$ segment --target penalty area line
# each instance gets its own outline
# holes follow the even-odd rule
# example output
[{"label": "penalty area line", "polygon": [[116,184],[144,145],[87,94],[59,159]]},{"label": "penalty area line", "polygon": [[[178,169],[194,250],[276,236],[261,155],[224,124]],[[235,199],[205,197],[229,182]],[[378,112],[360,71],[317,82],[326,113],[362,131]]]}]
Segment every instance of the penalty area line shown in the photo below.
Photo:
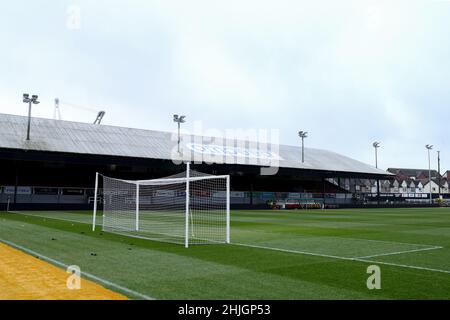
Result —
[{"label": "penalty area line", "polygon": [[[122,286],[101,278],[89,273],[82,271],[81,275],[89,279],[103,284],[112,288],[118,289],[118,290],[129,294],[132,296],[145,300],[155,300],[155,298],[145,295],[128,288]],[[38,257],[38,258],[53,264],[67,269],[68,265],[64,263],[54,259],[41,254],[37,252],[7,240],[0,239],[0,243],[1,242],[12,247],[20,250],[31,255]]]},{"label": "penalty area line", "polygon": [[415,266],[402,264],[393,263],[380,261],[365,259],[358,258],[354,258],[353,260],[363,262],[367,262],[371,263],[380,264],[391,266],[406,268],[421,270],[435,272],[450,274],[450,270],[446,270],[430,268],[426,267]]},{"label": "penalty area line", "polygon": [[248,247],[261,249],[277,251],[288,253],[292,253],[299,254],[314,256],[344,260],[348,260],[350,261],[354,259],[350,257],[345,257],[332,255],[316,253],[303,251],[294,250],[270,247],[255,245],[239,243],[230,243],[233,245]]},{"label": "penalty area line", "polygon": [[355,259],[364,259],[376,257],[392,255],[396,255],[400,254],[418,252],[423,251],[427,251],[440,249],[444,248],[439,246],[435,246],[433,247],[425,248],[408,250],[400,251],[395,252],[378,254],[366,256],[359,257],[355,257]]},{"label": "penalty area line", "polygon": [[[362,257],[363,258],[358,258],[346,257],[331,255],[310,252],[278,248],[270,247],[255,245],[240,243],[230,243],[233,245],[247,247],[277,251],[281,252],[298,254],[314,256],[349,261],[355,261],[369,263],[375,263],[380,264],[397,267],[407,268],[420,270],[450,274],[450,270],[446,270],[424,267],[416,266],[379,261],[367,259]],[[432,249],[438,249],[443,247],[437,247]],[[431,247],[426,249],[431,250]]]}]

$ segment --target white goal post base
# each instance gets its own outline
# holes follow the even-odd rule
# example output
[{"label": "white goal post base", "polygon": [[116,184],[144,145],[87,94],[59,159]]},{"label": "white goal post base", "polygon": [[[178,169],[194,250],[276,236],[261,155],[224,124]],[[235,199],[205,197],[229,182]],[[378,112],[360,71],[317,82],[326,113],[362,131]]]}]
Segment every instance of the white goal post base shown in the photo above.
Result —
[{"label": "white goal post base", "polygon": [[[104,231],[114,232],[147,239],[181,244],[187,247],[193,244],[230,243],[230,178],[227,174],[218,176],[192,171],[188,162],[186,172],[164,178],[148,180],[122,180],[96,174],[93,219],[93,232],[96,226],[97,204],[100,189],[103,196],[103,220],[102,227]],[[99,188],[99,182],[102,182],[102,189]]]}]

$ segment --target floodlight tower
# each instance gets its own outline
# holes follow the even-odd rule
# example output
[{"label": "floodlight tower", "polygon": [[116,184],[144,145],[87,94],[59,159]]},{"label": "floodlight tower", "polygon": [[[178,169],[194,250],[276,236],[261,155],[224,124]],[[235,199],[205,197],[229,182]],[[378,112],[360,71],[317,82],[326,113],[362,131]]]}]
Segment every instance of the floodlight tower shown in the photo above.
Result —
[{"label": "floodlight tower", "polygon": [[[380,142],[375,141],[372,145],[374,147],[375,151],[375,165],[377,169],[378,167],[377,150],[380,146]],[[377,203],[379,204],[380,192],[379,179],[377,179],[377,199],[378,199]]]},{"label": "floodlight tower", "polygon": [[375,150],[375,165],[377,169],[378,167],[377,152],[377,150],[380,146],[380,142],[373,142],[373,144],[372,144]]},{"label": "floodlight tower", "polygon": [[441,186],[442,178],[440,172],[440,151],[437,151],[438,157],[438,184],[439,200],[441,197]]},{"label": "floodlight tower", "polygon": [[180,127],[181,123],[185,123],[186,122],[185,120],[186,116],[184,115],[179,116],[178,114],[174,114],[173,117],[173,121],[177,123],[178,127],[178,143],[177,141],[178,147],[178,153],[181,154],[180,149]]},{"label": "floodlight tower", "polygon": [[38,99],[38,95],[32,95],[32,97],[30,99],[28,93],[24,93],[23,96],[23,102],[29,104],[28,119],[27,132],[27,136],[26,140],[30,140],[30,133],[31,115],[31,108],[32,104],[37,104],[41,103],[36,99]]},{"label": "floodlight tower", "polygon": [[302,164],[304,161],[304,139],[308,136],[308,132],[304,131],[299,131],[298,134],[302,141],[302,147],[301,145],[302,151]]},{"label": "floodlight tower", "polygon": [[55,98],[54,103],[55,101],[55,105],[53,117],[56,120],[61,120],[61,116],[59,104],[59,98]]},{"label": "floodlight tower", "polygon": [[432,196],[431,179],[431,165],[430,154],[430,150],[432,150],[433,146],[428,144],[425,146],[428,152],[428,156],[429,174],[429,187],[430,193],[430,204],[432,204]]}]

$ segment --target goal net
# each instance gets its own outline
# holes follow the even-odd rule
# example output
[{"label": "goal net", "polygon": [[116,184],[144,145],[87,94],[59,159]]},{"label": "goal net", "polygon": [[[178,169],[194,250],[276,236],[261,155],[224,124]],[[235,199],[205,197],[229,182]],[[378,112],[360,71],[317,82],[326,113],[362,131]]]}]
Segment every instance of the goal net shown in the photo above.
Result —
[{"label": "goal net", "polygon": [[[230,239],[229,189],[229,175],[220,176],[210,175],[190,170],[188,164],[187,171],[176,175],[158,179],[133,181],[117,179],[97,174],[95,200],[97,200],[98,178],[102,176],[103,188],[103,218],[102,227],[104,231],[119,233],[142,238],[172,243],[183,244],[187,247],[192,244],[229,243]],[[93,230],[95,230],[97,201],[94,201],[94,213]]]}]

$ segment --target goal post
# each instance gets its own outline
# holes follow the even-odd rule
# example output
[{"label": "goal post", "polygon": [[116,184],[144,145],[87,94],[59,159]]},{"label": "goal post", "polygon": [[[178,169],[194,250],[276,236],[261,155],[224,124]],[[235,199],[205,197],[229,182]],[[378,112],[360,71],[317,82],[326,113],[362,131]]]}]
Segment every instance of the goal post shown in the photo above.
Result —
[{"label": "goal post", "polygon": [[226,243],[230,243],[230,178],[229,174],[226,178],[226,199],[227,197],[226,204]]},{"label": "goal post", "polygon": [[[140,238],[180,244],[186,247],[197,244],[220,243],[230,243],[230,177],[226,175],[212,175],[191,170],[188,162],[185,172],[168,177],[148,180],[125,180],[108,177],[100,174],[96,175],[96,190],[95,195],[96,201],[100,188],[98,184],[102,183],[103,205],[103,230],[127,235]],[[95,230],[97,208],[95,200],[93,216],[93,230]]]},{"label": "goal post", "polygon": [[8,196],[7,201],[6,212],[8,212],[9,214],[10,210],[10,196]]},{"label": "goal post", "polygon": [[189,213],[190,207],[190,191],[189,187],[190,169],[190,164],[189,161],[186,165],[186,183],[185,200],[186,204],[185,205],[185,247],[188,248],[189,244],[189,223],[190,211]]},{"label": "goal post", "polygon": [[136,198],[135,203],[136,201],[135,216],[135,230],[138,231],[139,231],[139,197],[140,187],[139,183],[136,183]]},{"label": "goal post", "polygon": [[100,173],[96,172],[95,177],[95,182],[94,199],[93,217],[92,231],[95,231],[96,223],[97,208],[98,186],[98,180],[99,174]]}]

